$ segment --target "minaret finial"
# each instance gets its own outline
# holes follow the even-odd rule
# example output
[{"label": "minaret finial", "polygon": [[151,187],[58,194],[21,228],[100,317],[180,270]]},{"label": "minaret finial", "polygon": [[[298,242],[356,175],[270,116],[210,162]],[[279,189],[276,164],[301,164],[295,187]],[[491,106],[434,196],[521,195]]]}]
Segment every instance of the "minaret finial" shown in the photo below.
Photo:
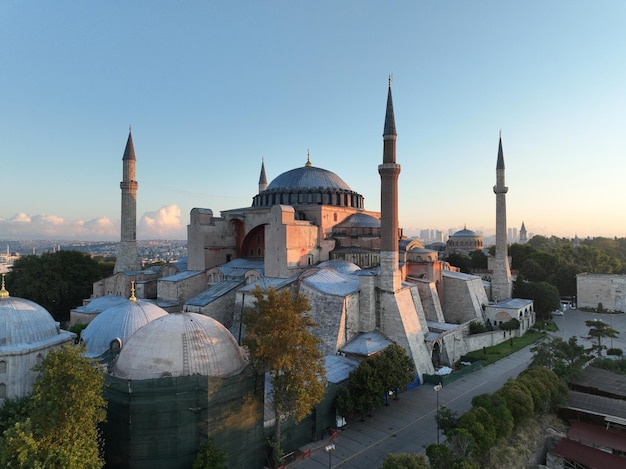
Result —
[{"label": "minaret finial", "polygon": [[0,298],[4,298],[9,297],[9,293],[5,288],[5,275],[3,272],[2,276],[0,294]]},{"label": "minaret finial", "polygon": [[390,73],[388,77],[388,87],[391,88],[392,82],[392,74]]},{"label": "minaret finial", "polygon": [[307,149],[307,161],[305,165],[307,167],[311,167],[312,165],[311,161],[310,160],[310,151],[311,150]]},{"label": "minaret finial", "polygon": [[500,129],[499,132],[499,137],[501,140],[502,130],[503,129]]},{"label": "minaret finial", "polygon": [[135,288],[134,286],[135,282],[133,281],[131,281],[131,295],[129,299],[131,301],[136,302],[137,300],[137,298],[135,296]]}]

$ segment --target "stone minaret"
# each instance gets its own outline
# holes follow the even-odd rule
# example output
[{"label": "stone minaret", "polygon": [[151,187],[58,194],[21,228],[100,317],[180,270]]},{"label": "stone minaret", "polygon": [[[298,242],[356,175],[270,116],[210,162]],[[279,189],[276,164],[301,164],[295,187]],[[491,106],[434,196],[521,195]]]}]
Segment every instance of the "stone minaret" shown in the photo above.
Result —
[{"label": "stone minaret", "polygon": [[526,230],[524,222],[523,221],[520,229],[519,242],[521,244],[523,244],[527,242],[527,230]]},{"label": "stone minaret", "polygon": [[258,185],[258,189],[259,193],[260,193],[266,190],[268,184],[264,165],[264,161],[262,158],[262,163]]},{"label": "stone minaret", "polygon": [[136,241],[136,197],[138,184],[135,178],[136,161],[131,131],[130,130],[123,157],[123,180],[120,184],[122,196],[121,199],[121,238],[118,250],[116,263],[114,269],[114,273],[134,271],[140,270],[140,265]]},{"label": "stone minaret", "polygon": [[380,288],[389,291],[397,291],[401,286],[401,275],[399,269],[398,240],[399,227],[398,218],[398,179],[401,169],[400,165],[396,163],[396,131],[391,88],[391,80],[389,80],[388,93],[383,138],[383,163],[377,167],[381,178],[381,242],[380,265]]},{"label": "stone minaret", "polygon": [[374,311],[373,326],[394,342],[405,348],[415,364],[415,369],[421,380],[423,373],[434,373],[433,365],[425,343],[424,335],[427,330],[426,319],[416,286],[403,284],[399,265],[398,245],[399,241],[398,205],[398,179],[401,168],[396,162],[396,132],[391,90],[391,80],[389,83],[383,139],[383,163],[377,167],[381,178],[381,240],[380,269],[375,288],[370,298]]},{"label": "stone minaret", "polygon": [[509,188],[505,186],[505,169],[501,138],[500,134],[496,171],[496,184],[493,188],[496,198],[496,248],[491,285],[492,300],[497,302],[511,298],[512,290],[511,275],[508,256],[507,241],[506,200],[506,194]]}]

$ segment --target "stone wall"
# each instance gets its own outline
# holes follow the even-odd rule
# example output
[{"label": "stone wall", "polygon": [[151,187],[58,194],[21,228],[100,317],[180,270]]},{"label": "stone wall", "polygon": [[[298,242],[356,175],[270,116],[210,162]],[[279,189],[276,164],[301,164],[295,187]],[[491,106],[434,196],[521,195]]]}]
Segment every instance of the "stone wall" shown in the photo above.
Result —
[{"label": "stone wall", "polygon": [[590,274],[585,273],[577,275],[577,306],[580,308],[597,308],[599,303],[602,303],[603,308],[618,311],[626,312],[626,275],[606,274]]}]

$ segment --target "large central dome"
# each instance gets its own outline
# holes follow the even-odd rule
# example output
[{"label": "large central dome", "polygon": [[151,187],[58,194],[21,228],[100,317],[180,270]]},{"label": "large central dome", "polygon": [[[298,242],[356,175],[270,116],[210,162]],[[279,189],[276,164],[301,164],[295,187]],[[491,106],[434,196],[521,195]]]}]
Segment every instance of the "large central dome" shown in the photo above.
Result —
[{"label": "large central dome", "polygon": [[330,205],[363,208],[363,197],[354,191],[336,174],[325,169],[314,167],[308,158],[305,166],[293,169],[279,175],[263,190],[253,199],[253,207],[261,206],[266,207],[280,204],[289,205]]},{"label": "large central dome", "polygon": [[350,187],[337,175],[330,171],[324,169],[311,166],[304,166],[283,173],[274,179],[268,186],[266,190],[287,190],[320,189],[343,190],[351,191]]}]

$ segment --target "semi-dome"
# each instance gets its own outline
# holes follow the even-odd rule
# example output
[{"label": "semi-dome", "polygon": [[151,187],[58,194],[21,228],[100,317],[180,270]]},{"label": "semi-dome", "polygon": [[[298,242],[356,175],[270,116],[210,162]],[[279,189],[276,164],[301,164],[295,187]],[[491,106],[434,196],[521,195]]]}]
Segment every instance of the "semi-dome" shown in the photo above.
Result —
[{"label": "semi-dome", "polygon": [[253,206],[271,206],[280,204],[291,205],[330,205],[345,206],[357,208],[363,208],[363,197],[351,189],[337,174],[322,168],[314,167],[308,158],[305,166],[290,170],[279,175],[263,190],[253,198]]},{"label": "semi-dome", "polygon": [[0,348],[9,348],[13,347],[18,348],[28,345],[33,345],[38,343],[47,341],[52,338],[59,335],[59,327],[57,323],[46,309],[34,302],[26,299],[0,295]]},{"label": "semi-dome", "polygon": [[184,376],[198,374],[203,376],[220,377],[232,376],[242,371],[246,364],[243,350],[229,331],[219,322],[209,317],[196,313],[178,313],[168,315],[155,320],[138,330],[122,349],[116,363],[113,374],[122,378],[142,380],[170,376]]},{"label": "semi-dome", "polygon": [[81,339],[87,346],[86,356],[93,358],[100,356],[110,348],[111,341],[118,339],[122,340],[122,345],[141,327],[156,319],[168,314],[165,310],[152,303],[144,301],[134,301],[127,299],[123,299],[124,301],[103,311],[82,331]]}]

